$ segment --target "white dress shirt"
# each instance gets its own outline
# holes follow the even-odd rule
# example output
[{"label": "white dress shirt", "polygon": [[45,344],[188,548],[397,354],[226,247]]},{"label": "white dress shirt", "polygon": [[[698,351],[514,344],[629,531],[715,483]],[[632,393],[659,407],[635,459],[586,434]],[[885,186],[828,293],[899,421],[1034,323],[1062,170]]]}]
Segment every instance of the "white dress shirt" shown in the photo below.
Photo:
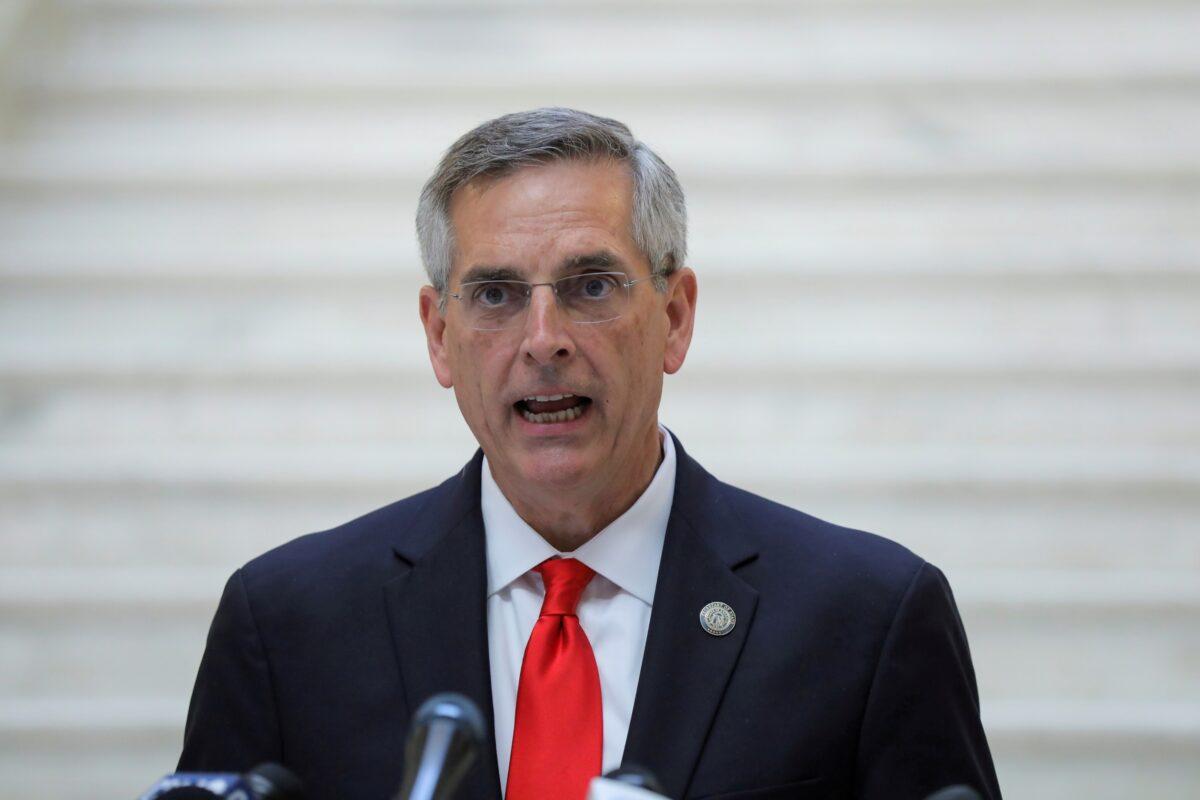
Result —
[{"label": "white dress shirt", "polygon": [[487,625],[496,744],[500,779],[505,791],[512,746],[517,693],[524,652],[543,603],[544,587],[540,576],[531,569],[548,558],[559,556],[576,558],[597,573],[582,594],[577,610],[578,619],[592,647],[597,665],[602,696],[603,728],[602,772],[607,772],[621,764],[640,673],[667,524],[673,500],[677,459],[670,434],[660,426],[663,458],[649,486],[626,512],[573,553],[560,553],[520,518],[496,484],[485,456],[481,476],[481,508],[485,530],[488,584]]}]

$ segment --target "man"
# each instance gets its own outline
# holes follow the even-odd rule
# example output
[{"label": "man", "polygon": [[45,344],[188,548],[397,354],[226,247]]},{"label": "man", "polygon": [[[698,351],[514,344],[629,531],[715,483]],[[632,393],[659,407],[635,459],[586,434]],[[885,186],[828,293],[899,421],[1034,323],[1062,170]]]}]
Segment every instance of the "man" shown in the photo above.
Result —
[{"label": "man", "polygon": [[938,570],[887,539],[840,528],[721,483],[704,471],[657,422],[663,375],[681,369],[692,337],[698,278],[684,265],[685,199],[673,172],[620,123],[565,109],[542,109],[495,119],[467,134],[449,150],[422,194],[417,228],[431,284],[420,291],[419,306],[435,376],[454,395],[482,450],[446,483],[330,531],[298,539],[250,562],[231,577],[217,611],[189,711],[181,769],[243,769],[262,761],[280,761],[300,774],[312,798],[385,798],[396,789],[407,722],[419,703],[439,691],[461,691],[483,709],[493,738],[464,787],[464,798],[581,798],[588,778],[627,762],[649,768],[672,798],[920,798],[948,784],[966,783],[990,798],[1000,796],[983,730],[968,647],[947,582]]}]

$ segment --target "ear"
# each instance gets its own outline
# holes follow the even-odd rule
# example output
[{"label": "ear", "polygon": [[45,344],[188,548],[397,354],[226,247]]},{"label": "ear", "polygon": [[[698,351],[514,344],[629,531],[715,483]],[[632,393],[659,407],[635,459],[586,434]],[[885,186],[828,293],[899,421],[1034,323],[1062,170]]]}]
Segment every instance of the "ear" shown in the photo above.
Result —
[{"label": "ear", "polygon": [[429,356],[436,377],[440,385],[450,389],[453,385],[451,364],[445,340],[446,323],[444,317],[439,309],[440,295],[434,287],[426,285],[419,291],[419,315],[426,334]]},{"label": "ear", "polygon": [[682,367],[692,339],[697,298],[697,283],[694,271],[689,268],[684,267],[671,274],[668,279],[666,314],[668,321],[668,328],[663,367],[665,374],[674,374]]}]

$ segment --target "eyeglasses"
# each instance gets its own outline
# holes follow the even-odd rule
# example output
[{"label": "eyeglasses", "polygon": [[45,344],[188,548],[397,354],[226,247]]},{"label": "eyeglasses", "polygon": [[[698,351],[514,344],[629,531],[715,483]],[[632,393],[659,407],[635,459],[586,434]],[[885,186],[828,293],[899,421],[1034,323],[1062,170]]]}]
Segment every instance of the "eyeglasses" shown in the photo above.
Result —
[{"label": "eyeglasses", "polygon": [[593,324],[609,322],[619,318],[628,308],[631,287],[658,276],[654,275],[630,281],[624,272],[589,272],[564,277],[545,283],[532,283],[515,280],[488,280],[467,282],[460,285],[458,293],[447,293],[460,302],[468,326],[475,330],[488,331],[502,330],[522,325],[535,286],[548,286],[552,288],[558,304],[572,322],[579,324]]}]

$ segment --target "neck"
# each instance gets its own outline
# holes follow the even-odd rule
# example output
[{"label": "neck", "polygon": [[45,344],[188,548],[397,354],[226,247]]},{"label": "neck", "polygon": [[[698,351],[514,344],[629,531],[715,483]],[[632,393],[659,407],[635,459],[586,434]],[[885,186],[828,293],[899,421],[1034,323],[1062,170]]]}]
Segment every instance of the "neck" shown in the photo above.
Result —
[{"label": "neck", "polygon": [[617,474],[616,479],[606,476],[605,484],[597,486],[589,483],[573,487],[512,487],[505,485],[493,474],[499,487],[518,515],[559,552],[572,552],[588,541],[627,511],[646,490],[653,478],[663,457],[661,434],[655,425],[644,451],[636,461],[638,468]]}]

